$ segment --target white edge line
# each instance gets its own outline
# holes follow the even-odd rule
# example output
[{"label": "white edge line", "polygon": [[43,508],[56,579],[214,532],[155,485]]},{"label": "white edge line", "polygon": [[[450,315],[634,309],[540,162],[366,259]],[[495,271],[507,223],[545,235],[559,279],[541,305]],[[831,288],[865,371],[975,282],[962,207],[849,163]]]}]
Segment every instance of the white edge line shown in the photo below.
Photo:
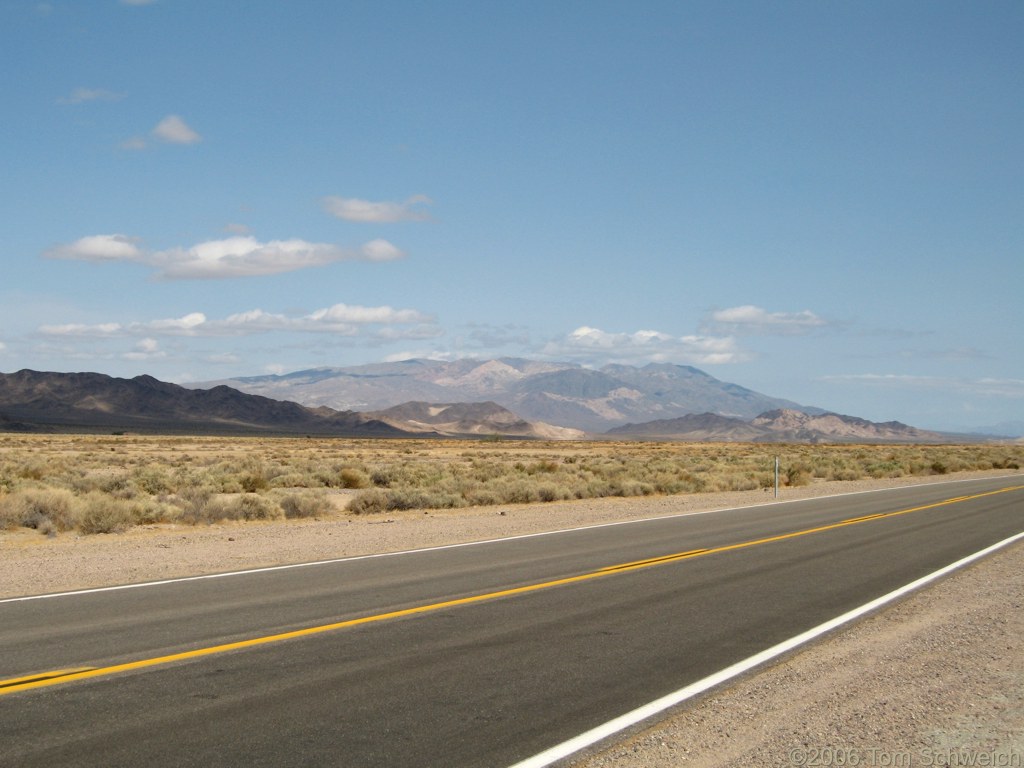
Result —
[{"label": "white edge line", "polygon": [[880,493],[928,486],[1014,478],[1016,474],[986,478],[970,478],[930,482],[896,487],[855,491],[798,499],[782,499],[740,506],[679,513],[638,519],[608,522],[568,528],[407,550],[351,556],[323,560],[246,569],[241,570],[101,587],[88,588],[36,595],[0,598],[0,604],[22,602],[142,588],[294,569],[444,550],[569,533],[577,531],[644,523],[693,516],[812,501],[871,493]]},{"label": "white edge line", "polygon": [[613,719],[597,727],[513,765],[509,768],[543,768],[636,725],[643,721],[751,670],[901,597],[1018,540],[1024,539],[1024,531],[937,570],[884,595],[687,686]]}]

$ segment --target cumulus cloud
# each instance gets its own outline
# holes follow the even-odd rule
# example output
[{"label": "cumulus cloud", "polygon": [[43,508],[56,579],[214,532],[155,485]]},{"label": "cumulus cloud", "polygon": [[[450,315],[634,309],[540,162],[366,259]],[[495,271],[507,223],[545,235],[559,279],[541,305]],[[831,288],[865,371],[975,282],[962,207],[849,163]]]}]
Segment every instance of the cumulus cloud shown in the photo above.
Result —
[{"label": "cumulus cloud", "polygon": [[[429,338],[439,333],[432,317],[413,309],[396,309],[389,306],[369,307],[339,303],[304,315],[290,315],[255,309],[233,314],[223,319],[211,319],[201,312],[194,312],[178,317],[123,324],[119,323],[42,325],[38,330],[46,336],[84,338],[115,338],[140,337],[138,352],[156,352],[156,337],[218,337],[245,336],[273,332],[323,333],[346,336],[366,335],[383,338]],[[396,331],[395,326],[410,326]]]},{"label": "cumulus cloud", "polygon": [[712,312],[702,328],[705,332],[747,335],[793,335],[805,333],[827,325],[826,321],[814,313],[808,310],[793,313],[777,312],[772,313],[753,305],[745,305]]},{"label": "cumulus cloud", "polygon": [[45,257],[95,262],[131,262],[146,265],[156,270],[156,276],[161,279],[219,279],[277,274],[344,261],[384,262],[401,258],[406,254],[389,242],[378,238],[354,249],[296,239],[262,242],[251,236],[237,236],[202,242],[190,247],[181,247],[160,251],[147,251],[139,247],[139,239],[119,234],[84,237],[69,244],[58,246],[44,253]]},{"label": "cumulus cloud", "polygon": [[143,252],[138,248],[139,239],[121,234],[88,236],[81,238],[69,244],[61,245],[47,251],[44,255],[50,258],[76,260],[92,262],[127,261],[137,261],[143,256]]},{"label": "cumulus cloud", "polygon": [[652,330],[642,330],[631,333],[612,333],[588,326],[581,326],[563,338],[550,343],[544,349],[544,355],[574,359],[628,362],[644,361],[651,362],[675,362],[699,364],[718,364],[739,362],[746,359],[745,353],[738,349],[735,340],[730,337],[687,335],[678,337]]},{"label": "cumulus cloud", "polygon": [[105,89],[78,87],[68,96],[58,100],[60,104],[76,105],[95,101],[112,102],[119,101],[125,98],[125,94],[111,91]]},{"label": "cumulus cloud", "polygon": [[369,223],[391,223],[407,221],[420,221],[430,219],[429,214],[421,207],[431,203],[430,199],[423,195],[416,195],[402,202],[393,202],[389,201],[375,202],[354,198],[345,198],[337,196],[324,197],[323,204],[326,211],[336,217],[347,221]]},{"label": "cumulus cloud", "polygon": [[178,115],[168,115],[156,125],[152,131],[153,136],[166,143],[181,144],[193,144],[201,141],[202,137],[193,129]]}]

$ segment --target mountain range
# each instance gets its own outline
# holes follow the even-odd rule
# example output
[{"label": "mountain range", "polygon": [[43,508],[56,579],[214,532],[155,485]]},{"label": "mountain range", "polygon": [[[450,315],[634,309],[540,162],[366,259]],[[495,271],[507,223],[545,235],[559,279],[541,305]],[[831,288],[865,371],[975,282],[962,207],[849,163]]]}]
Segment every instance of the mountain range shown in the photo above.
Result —
[{"label": "mountain range", "polygon": [[[442,363],[421,361],[346,369],[322,369],[239,381],[274,397],[244,392],[224,384],[184,387],[143,375],[127,380],[96,373],[50,373],[25,370],[0,376],[0,431],[89,431],[214,434],[314,435],[348,437],[466,437],[503,436],[531,439],[577,439],[605,435],[614,438],[700,441],[873,442],[925,442],[962,441],[969,438],[917,429],[898,422],[875,423],[814,408],[790,407],[789,401],[773,399],[685,366],[609,366],[597,372],[568,365],[497,360],[481,362]],[[327,397],[330,392],[360,392],[387,406],[360,412],[284,399],[289,392],[303,395],[307,400]],[[411,392],[471,398],[494,394],[518,406],[516,412],[494,400],[468,399],[401,400]],[[603,431],[578,427],[621,422],[625,414],[680,414],[619,424]],[[688,403],[719,405],[719,411],[684,412]],[[524,417],[523,413],[552,415],[562,423]],[[750,415],[766,403],[783,405]]]},{"label": "mountain range", "polygon": [[247,393],[297,402],[311,407],[324,406],[340,410],[377,411],[410,401],[433,403],[494,402],[531,422],[541,422],[595,434],[628,424],[708,412],[736,419],[750,419],[770,410],[787,409],[819,415],[823,409],[804,406],[788,400],[767,396],[741,386],[720,380],[694,367],[667,364],[651,364],[641,367],[614,364],[591,370],[571,363],[542,362],[513,358],[496,359],[443,361],[422,359],[339,368],[319,368],[286,374],[238,378],[188,385],[198,387],[226,385]]}]

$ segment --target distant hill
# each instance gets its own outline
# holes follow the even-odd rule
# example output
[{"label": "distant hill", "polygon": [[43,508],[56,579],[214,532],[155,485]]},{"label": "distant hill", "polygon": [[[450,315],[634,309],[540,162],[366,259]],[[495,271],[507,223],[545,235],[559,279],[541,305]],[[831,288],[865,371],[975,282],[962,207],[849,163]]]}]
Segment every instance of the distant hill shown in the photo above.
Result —
[{"label": "distant hill", "polygon": [[368,412],[363,414],[406,431],[419,431],[450,436],[481,436],[500,435],[513,437],[555,439],[582,439],[586,435],[578,430],[552,426],[541,422],[531,423],[493,402],[435,404],[423,402],[409,402],[382,411]]},{"label": "distant hill", "polygon": [[668,439],[691,441],[820,443],[825,442],[883,443],[944,442],[964,437],[918,429],[898,422],[875,423],[864,419],[832,413],[809,414],[789,409],[777,409],[748,420],[729,418],[707,413],[668,420],[659,420],[638,424],[631,424],[609,430],[606,435],[622,437]]},{"label": "distant hill", "polygon": [[120,431],[175,434],[215,434],[322,435],[356,437],[467,436],[497,435],[526,438],[563,439],[584,437],[579,431],[528,422],[494,403],[454,404],[406,403],[376,414],[334,410],[325,406],[311,408],[292,402],[243,393],[225,385],[206,389],[190,389],[143,376],[123,380],[96,373],[53,373],[24,370],[11,374],[0,374],[0,432]]},{"label": "distant hill", "polygon": [[321,368],[280,375],[270,375],[192,384],[198,388],[224,384],[248,393],[298,402],[307,405],[375,412],[409,401],[440,403],[494,402],[527,420],[598,433],[621,425],[707,412],[739,419],[751,419],[769,410],[788,409],[821,414],[823,410],[768,396],[718,379],[694,367],[666,364],[652,364],[640,367],[612,364],[596,370],[570,363],[542,362],[513,358],[490,360],[435,361],[422,359],[339,368]]},{"label": "distant hill", "polygon": [[246,394],[225,386],[204,390],[189,389],[144,376],[124,380],[96,373],[54,373],[23,370],[12,374],[0,374],[0,429],[7,431],[132,431],[165,433],[268,434],[330,434],[373,437],[396,437],[408,434],[388,424],[354,412],[315,412],[299,404]]}]

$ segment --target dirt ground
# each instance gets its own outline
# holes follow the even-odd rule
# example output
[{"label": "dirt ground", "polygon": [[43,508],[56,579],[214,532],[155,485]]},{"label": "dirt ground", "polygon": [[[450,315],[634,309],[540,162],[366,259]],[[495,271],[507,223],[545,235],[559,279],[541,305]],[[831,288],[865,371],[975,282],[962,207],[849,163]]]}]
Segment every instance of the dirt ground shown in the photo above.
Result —
[{"label": "dirt ground", "polygon": [[[1024,766],[1024,547],[1018,543],[770,667],[679,709],[658,723],[572,762],[587,768],[605,767],[797,765],[896,766]],[[0,531],[0,598],[467,542],[617,521],[774,502],[770,493],[752,491],[688,496],[594,500],[533,505],[477,508],[447,512],[407,512],[378,517],[339,516],[328,520],[220,524],[204,527],[152,525],[115,535],[45,537],[33,531]],[[937,481],[933,478],[823,482],[783,491],[780,501]],[[945,476],[943,482],[1009,473],[998,470]]]}]

